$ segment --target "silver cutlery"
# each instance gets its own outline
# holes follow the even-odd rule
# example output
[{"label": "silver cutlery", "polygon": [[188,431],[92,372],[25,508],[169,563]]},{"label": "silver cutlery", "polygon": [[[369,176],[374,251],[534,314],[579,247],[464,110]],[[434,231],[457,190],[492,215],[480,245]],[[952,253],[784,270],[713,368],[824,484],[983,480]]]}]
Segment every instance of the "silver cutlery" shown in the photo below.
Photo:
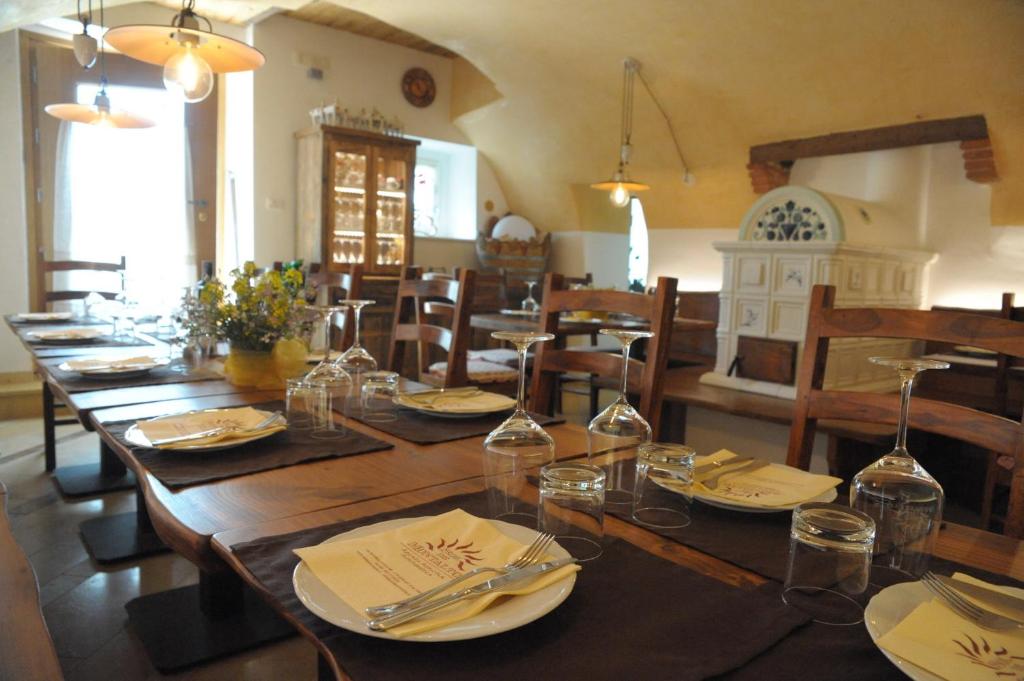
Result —
[{"label": "silver cutlery", "polygon": [[929,571],[925,573],[925,577],[937,581],[949,589],[979,601],[983,604],[1004,611],[999,613],[1011,619],[1024,623],[1024,599],[1008,595],[994,589],[981,586],[944,576],[935,574]]},{"label": "silver cutlery", "polygon": [[704,487],[710,490],[714,490],[718,487],[721,477],[729,473],[740,472],[748,473],[771,465],[771,462],[763,460],[752,460],[741,465],[727,468],[699,481]]},{"label": "silver cutlery", "polygon": [[477,585],[463,589],[447,596],[428,602],[420,606],[401,611],[396,614],[372,620],[366,623],[369,628],[376,631],[385,630],[424,616],[457,602],[526,583],[545,573],[576,562],[576,558],[568,557],[512,571],[505,575],[496,577]]},{"label": "silver cutlery", "polygon": [[921,583],[955,613],[983,628],[996,631],[1018,630],[1024,628],[1024,624],[980,607],[969,601],[952,589],[948,587],[929,573],[922,576]]},{"label": "silver cutlery", "polygon": [[694,467],[693,472],[695,479],[699,476],[729,466],[753,461],[755,457],[734,457],[728,459],[711,461]]},{"label": "silver cutlery", "polygon": [[411,392],[400,393],[401,396],[419,403],[428,405],[432,404],[437,400],[443,397],[450,396],[471,396],[483,392],[480,388],[473,386],[468,387],[452,388],[445,388],[415,392]]},{"label": "silver cutlery", "polygon": [[449,591],[452,587],[473,576],[489,572],[496,572],[501,576],[515,570],[525,568],[534,564],[543,557],[544,552],[554,539],[554,534],[540,533],[519,557],[508,562],[502,567],[481,566],[445,582],[438,586],[400,601],[388,604],[366,607],[365,612],[369,617],[380,618],[417,605],[445,592]]},{"label": "silver cutlery", "polygon": [[178,436],[150,441],[150,445],[156,447],[163,445],[196,440],[211,436],[229,432],[241,433],[250,432],[256,432],[271,426],[282,416],[279,410],[275,412],[254,426],[246,429],[232,428],[223,426],[182,436]]}]

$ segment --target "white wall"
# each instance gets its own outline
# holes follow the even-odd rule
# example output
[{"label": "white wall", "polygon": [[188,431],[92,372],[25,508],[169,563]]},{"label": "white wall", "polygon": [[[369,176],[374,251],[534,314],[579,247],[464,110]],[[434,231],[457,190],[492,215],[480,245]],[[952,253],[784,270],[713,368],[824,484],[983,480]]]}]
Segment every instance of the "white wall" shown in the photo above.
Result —
[{"label": "white wall", "polygon": [[[23,312],[29,310],[28,253],[25,205],[25,175],[23,163],[22,124],[19,47],[18,32],[12,30],[0,34],[0,79],[5,85],[0,91],[0,128],[6,132],[0,136],[0,193],[0,285],[0,314]],[[28,356],[12,333],[5,330],[0,333],[0,372],[28,371],[30,367]]]},{"label": "white wall", "polygon": [[[255,255],[257,262],[291,259],[295,246],[295,132],[310,126],[309,109],[324,103],[338,102],[352,112],[376,108],[387,117],[399,116],[407,134],[465,144],[469,141],[451,122],[449,112],[452,72],[452,60],[325,27],[276,15],[252,27],[253,44],[267,56],[267,64],[254,74],[254,205]],[[403,73],[414,65],[428,69],[435,81],[438,95],[432,105],[422,109],[411,106],[402,95],[400,85]],[[506,204],[492,173],[485,167],[477,191],[478,202],[494,201],[494,214],[502,214]],[[299,63],[299,54],[323,59],[324,75],[320,81],[307,78],[307,67]],[[481,157],[478,169],[487,164]],[[481,221],[486,218],[481,208]]]},{"label": "white wall", "polygon": [[613,287],[625,291],[628,287],[628,260],[629,238],[627,234],[622,234],[592,231],[552,232],[552,252],[549,264],[549,271],[558,272],[568,276],[583,276],[588,272],[592,273],[595,287]]}]

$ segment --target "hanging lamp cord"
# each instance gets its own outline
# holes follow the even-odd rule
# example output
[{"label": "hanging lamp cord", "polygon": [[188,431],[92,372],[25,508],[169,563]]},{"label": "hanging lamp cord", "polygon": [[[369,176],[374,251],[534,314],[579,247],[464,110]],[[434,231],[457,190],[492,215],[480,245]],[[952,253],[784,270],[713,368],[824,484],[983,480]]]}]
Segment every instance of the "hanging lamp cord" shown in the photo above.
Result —
[{"label": "hanging lamp cord", "polygon": [[87,33],[88,25],[92,23],[92,18],[93,16],[91,0],[88,0],[88,16],[83,17],[81,6],[82,5],[81,0],[77,0],[77,13],[79,21],[83,24],[83,34]]},{"label": "hanging lamp cord", "polygon": [[[642,84],[665,121],[679,158],[684,172],[684,178],[690,174],[688,166],[684,158],[676,132],[668,114],[654,93],[651,87],[637,65],[635,70]],[[630,69],[627,61],[627,71]],[[630,126],[631,124],[631,114],[630,116]],[[632,97],[632,91],[629,96]]]},{"label": "hanging lamp cord", "polygon": [[[100,36],[99,42],[100,52],[100,64],[101,68],[100,85],[100,92],[106,96],[107,77],[105,67],[105,36]],[[105,34],[106,30],[103,0],[99,0],[100,10],[100,24]],[[91,0],[89,0],[90,13],[91,18]]]}]

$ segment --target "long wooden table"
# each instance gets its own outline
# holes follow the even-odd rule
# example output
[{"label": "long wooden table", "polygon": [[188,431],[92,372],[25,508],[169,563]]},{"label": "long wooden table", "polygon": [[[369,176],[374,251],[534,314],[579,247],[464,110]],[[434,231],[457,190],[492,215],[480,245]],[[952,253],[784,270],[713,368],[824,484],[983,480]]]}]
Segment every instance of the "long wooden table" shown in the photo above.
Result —
[{"label": "long wooden table", "polygon": [[[220,532],[323,510],[480,476],[483,436],[430,445],[416,445],[349,419],[348,426],[394,445],[393,449],[358,455],[316,461],[172,490],[164,485],[107,428],[108,424],[195,409],[252,404],[282,398],[280,391],[235,393],[130,405],[91,411],[88,419],[108,447],[137,477],[144,505],[139,510],[138,526],[151,525],[159,539],[200,568],[200,585],[141,598],[129,604],[129,616],[155,663],[164,670],[236,651],[280,635],[280,630],[265,622],[267,613],[255,608],[244,609],[241,583],[213,548],[212,537]],[[547,430],[556,440],[558,458],[578,457],[586,454],[586,432],[576,425],[548,425]],[[189,627],[205,630],[257,630],[270,632],[251,640],[234,640],[228,648],[214,643],[220,635],[212,635],[209,640],[181,642],[175,633]],[[212,613],[216,616],[212,621],[205,614]]]},{"label": "long wooden table", "polygon": [[[533,317],[496,313],[476,313],[470,317],[470,327],[478,329],[492,331],[525,331],[536,330],[539,325],[539,316]],[[600,328],[639,329],[649,328],[649,323],[643,320],[627,320],[614,318],[603,321],[590,321],[563,317],[559,322],[558,334],[562,336],[589,335],[596,333]],[[681,318],[674,318],[673,332],[681,332],[697,330],[712,329],[716,327],[716,323],[708,320]]]},{"label": "long wooden table", "polygon": [[[321,679],[334,678],[345,681],[350,678],[345,672],[345,660],[337,659],[327,645],[300,622],[290,617],[284,605],[264,589],[260,583],[238,558],[232,549],[242,543],[371,516],[388,511],[398,510],[450,496],[481,491],[483,487],[480,478],[434,486],[301,515],[297,515],[217,533],[213,539],[214,550],[305,637],[316,646],[320,655]],[[953,524],[947,524],[940,533],[935,555],[978,568],[1024,580],[1024,551],[1019,540]],[[605,534],[625,540],[655,555],[736,587],[750,589],[764,583],[765,578],[611,516],[605,515]],[[600,569],[600,562],[596,561],[583,569]],[[893,668],[893,676],[900,674]]]}]

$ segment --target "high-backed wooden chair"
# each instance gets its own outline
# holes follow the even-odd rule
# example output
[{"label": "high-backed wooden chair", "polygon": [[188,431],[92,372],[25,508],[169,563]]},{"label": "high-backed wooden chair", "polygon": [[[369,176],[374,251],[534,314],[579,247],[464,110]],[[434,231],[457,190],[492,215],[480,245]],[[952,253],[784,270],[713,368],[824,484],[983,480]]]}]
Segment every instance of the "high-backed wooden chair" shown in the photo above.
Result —
[{"label": "high-backed wooden chair", "polygon": [[[677,279],[664,277],[659,278],[656,293],[652,295],[616,291],[566,290],[563,275],[550,273],[545,278],[540,323],[542,331],[557,333],[560,314],[567,311],[586,310],[626,314],[648,320],[654,336],[649,342],[645,363],[630,358],[629,392],[639,395],[638,411],[651,426],[655,439],[659,432],[663,394],[662,388],[671,340],[676,300]],[[559,375],[569,371],[587,373],[606,378],[621,376],[621,356],[609,353],[579,352],[557,348],[551,343],[539,343],[533,347],[535,353],[532,378],[531,407],[535,412],[551,414],[555,403]]]},{"label": "high-backed wooden chair", "polygon": [[36,577],[29,562],[12,535],[6,513],[6,490],[0,482],[0,679],[23,681],[58,681],[64,679],[55,648],[42,614]]},{"label": "high-backed wooden chair", "polygon": [[[420,379],[447,387],[460,387],[468,384],[467,353],[469,338],[469,304],[472,299],[475,281],[475,271],[463,270],[458,279],[442,278],[424,279],[421,268],[406,267],[398,286],[388,359],[390,369],[401,374],[403,370],[406,342],[418,343],[418,375]],[[451,305],[452,320],[450,329],[426,322],[423,304],[427,301],[440,304],[447,303]],[[446,352],[447,366],[442,380],[431,379],[427,372],[429,364],[429,348],[432,344],[440,347]]]},{"label": "high-backed wooden chair", "polygon": [[[361,298],[364,268],[362,264],[352,264],[347,266],[348,271],[323,271],[318,263],[312,263],[306,276],[306,285],[315,287],[317,291],[317,304],[322,305],[332,304],[344,299],[356,300]],[[334,316],[331,338],[331,349],[344,350],[351,346],[354,338],[354,312],[350,309],[343,315],[339,314]]]},{"label": "high-backed wooden chair", "polygon": [[41,248],[37,253],[37,276],[36,299],[34,308],[40,311],[45,311],[52,302],[77,300],[86,298],[93,290],[53,290],[50,275],[55,272],[73,272],[77,271],[106,272],[117,273],[122,277],[121,290],[114,291],[106,290],[100,290],[94,291],[109,300],[113,300],[123,292],[123,279],[126,263],[126,258],[122,255],[118,263],[71,260],[61,261],[47,261],[44,252]]},{"label": "high-backed wooden chair", "polygon": [[[899,418],[899,395],[827,390],[822,388],[829,343],[832,338],[904,338],[980,347],[1016,358],[1024,357],[1024,323],[966,312],[885,308],[834,308],[835,287],[816,285],[812,293],[804,352],[800,365],[787,463],[805,470],[809,468],[817,419],[840,419],[897,425]],[[914,397],[910,411],[909,427],[963,441],[1021,461],[1024,432],[1021,421],[940,400]],[[1013,475],[1005,533],[1017,537],[1024,535],[1024,466],[1016,465]]]}]

